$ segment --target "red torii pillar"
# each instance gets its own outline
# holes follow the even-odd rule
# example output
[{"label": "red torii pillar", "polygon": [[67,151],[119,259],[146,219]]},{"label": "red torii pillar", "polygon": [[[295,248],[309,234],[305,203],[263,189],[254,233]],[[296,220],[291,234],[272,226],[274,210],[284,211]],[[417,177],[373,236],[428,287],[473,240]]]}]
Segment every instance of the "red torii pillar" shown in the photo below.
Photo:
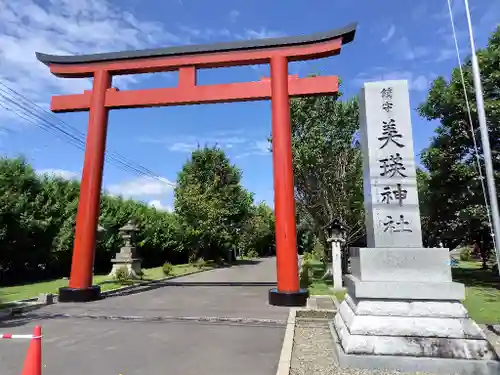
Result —
[{"label": "red torii pillar", "polygon": [[[94,77],[92,90],[81,94],[57,96],[52,97],[51,108],[53,112],[89,111],[89,120],[79,203],[77,215],[74,247],[69,286],[59,289],[59,302],[84,302],[100,299],[100,287],[92,284],[94,253],[98,221],[109,109],[148,107],[272,99],[272,136],[276,229],[277,287],[269,290],[269,304],[283,306],[304,306],[309,292],[300,288],[297,252],[289,96],[334,95],[338,90],[338,80],[335,76],[299,78],[288,75],[288,62],[326,57],[338,54],[342,45],[353,41],[357,24],[352,24],[344,28],[314,35],[197,46],[175,47],[151,50],[76,56],[56,56],[37,53],[37,58],[50,67],[51,73],[59,77],[70,78]],[[271,78],[255,82],[209,85],[196,85],[196,69],[260,64],[271,63]],[[178,86],[174,88],[120,91],[112,87],[112,75],[149,73],[176,70],[180,73]]]},{"label": "red torii pillar", "polygon": [[289,94],[288,89],[288,62],[286,57],[282,56],[271,57],[271,87],[272,109],[272,139],[273,161],[275,223],[276,231],[276,248],[277,270],[278,290],[282,293],[296,293],[300,290],[298,274],[299,274],[298,265],[295,216],[294,181],[293,173]]}]

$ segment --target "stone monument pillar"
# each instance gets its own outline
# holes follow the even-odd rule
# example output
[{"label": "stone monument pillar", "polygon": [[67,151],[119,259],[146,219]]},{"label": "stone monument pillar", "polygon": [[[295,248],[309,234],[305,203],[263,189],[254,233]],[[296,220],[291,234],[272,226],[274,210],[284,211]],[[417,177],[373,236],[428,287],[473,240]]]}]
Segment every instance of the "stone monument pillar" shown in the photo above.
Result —
[{"label": "stone monument pillar", "polygon": [[119,230],[124,240],[124,246],[121,247],[120,252],[116,254],[115,259],[112,259],[113,266],[109,276],[115,277],[118,270],[124,268],[127,270],[129,279],[139,278],[142,273],[141,268],[141,259],[136,257],[135,236],[139,229],[131,219],[128,223]]},{"label": "stone monument pillar", "polygon": [[462,374],[487,375],[500,374],[498,358],[479,326],[470,318],[461,302],[465,297],[464,285],[452,281],[448,248],[423,248],[422,241],[412,134],[408,85],[406,80],[365,83],[361,91],[360,104],[361,140],[364,159],[363,166],[367,240],[367,248],[351,248],[351,274],[344,277],[348,292],[331,325],[336,345],[337,356],[342,367],[381,368],[409,371],[424,371],[439,374]]}]

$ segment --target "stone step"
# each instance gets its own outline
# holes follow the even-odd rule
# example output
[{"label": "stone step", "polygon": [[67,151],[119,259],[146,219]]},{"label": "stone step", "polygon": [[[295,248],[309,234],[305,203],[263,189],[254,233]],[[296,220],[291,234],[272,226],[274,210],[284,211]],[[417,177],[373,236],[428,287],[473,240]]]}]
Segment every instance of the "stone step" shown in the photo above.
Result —
[{"label": "stone step", "polygon": [[308,298],[307,304],[307,308],[315,310],[336,310],[336,308],[333,297],[328,295],[320,295],[316,296],[312,296]]},{"label": "stone step", "polygon": [[495,350],[499,358],[500,356],[500,325],[487,325],[481,324],[479,325],[486,335],[487,338]]}]

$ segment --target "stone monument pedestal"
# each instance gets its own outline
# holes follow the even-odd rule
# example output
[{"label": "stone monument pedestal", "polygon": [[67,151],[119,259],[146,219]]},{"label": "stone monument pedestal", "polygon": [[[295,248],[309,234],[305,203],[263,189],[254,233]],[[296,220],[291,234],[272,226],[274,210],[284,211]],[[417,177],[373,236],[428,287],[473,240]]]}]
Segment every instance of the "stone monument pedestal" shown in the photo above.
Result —
[{"label": "stone monument pedestal", "polygon": [[348,292],[331,325],[331,330],[336,343],[336,353],[341,367],[380,368],[411,372],[422,371],[441,375],[448,374],[487,375],[500,374],[500,364],[494,350],[479,326],[468,317],[467,311],[461,302],[465,297],[465,289],[463,284],[452,282],[448,249],[438,248],[360,248],[351,250],[352,275],[346,275],[344,279]]},{"label": "stone monument pedestal", "polygon": [[500,363],[493,348],[480,328],[468,315],[461,301],[465,299],[465,285],[452,281],[449,250],[442,248],[423,248],[415,162],[413,148],[409,93],[407,80],[364,83],[360,97],[360,138],[363,154],[363,178],[366,236],[367,248],[351,249],[351,274],[344,277],[348,292],[331,325],[336,344],[337,355],[341,366],[400,370],[409,372],[420,371],[437,374],[500,375]]}]

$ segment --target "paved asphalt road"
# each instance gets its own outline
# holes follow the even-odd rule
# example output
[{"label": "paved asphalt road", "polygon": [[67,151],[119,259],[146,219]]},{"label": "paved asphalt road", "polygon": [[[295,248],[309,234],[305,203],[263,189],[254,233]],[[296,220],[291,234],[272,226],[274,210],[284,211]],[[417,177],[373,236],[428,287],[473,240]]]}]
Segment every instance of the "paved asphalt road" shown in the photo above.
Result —
[{"label": "paved asphalt road", "polygon": [[[237,286],[217,285],[216,282],[275,282],[275,257],[256,263],[209,271],[177,279],[174,284],[150,291],[132,295],[111,298],[86,304],[61,304],[49,306],[14,320],[0,322],[0,331],[10,333],[29,333],[34,325],[41,324],[44,332],[43,349],[44,375],[192,375],[275,375],[285,328],[283,323],[287,318],[289,309],[267,306],[267,286]],[[0,375],[19,375],[28,342],[0,340]],[[209,321],[201,317],[227,318]]]}]

